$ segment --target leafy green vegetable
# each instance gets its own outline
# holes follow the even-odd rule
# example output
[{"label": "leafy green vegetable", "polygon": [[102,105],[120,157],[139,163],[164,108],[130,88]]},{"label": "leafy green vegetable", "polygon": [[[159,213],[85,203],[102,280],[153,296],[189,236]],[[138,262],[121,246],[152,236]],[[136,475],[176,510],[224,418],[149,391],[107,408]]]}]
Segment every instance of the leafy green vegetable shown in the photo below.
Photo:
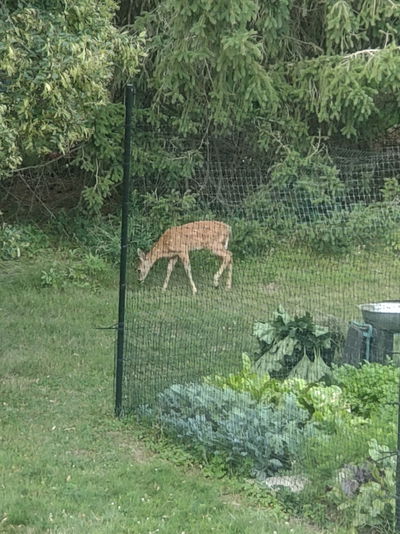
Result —
[{"label": "leafy green vegetable", "polygon": [[142,413],[160,424],[164,432],[179,439],[199,452],[208,461],[216,457],[223,457],[228,468],[243,470],[243,466],[268,474],[283,468],[288,468],[298,453],[304,441],[318,432],[315,426],[308,421],[309,417],[307,411],[300,407],[291,393],[284,393],[279,406],[256,402],[247,392],[237,392],[230,389],[222,389],[206,384],[190,384],[186,385],[173,385],[160,394],[155,408],[143,408]]},{"label": "leafy green vegetable", "polygon": [[329,372],[329,365],[333,358],[334,350],[333,336],[327,327],[315,324],[311,316],[308,312],[303,316],[291,317],[281,306],[274,314],[272,322],[255,322],[253,332],[259,343],[260,348],[255,368],[259,374],[269,373],[273,376],[283,378],[291,376],[317,381]]},{"label": "leafy green vegetable", "polygon": [[360,466],[347,466],[342,475],[341,480],[334,491],[334,496],[342,501],[337,508],[347,517],[347,523],[357,530],[379,528],[379,531],[389,531],[394,514],[395,502],[395,480],[396,458],[394,454],[390,454],[388,447],[379,445],[374,439],[369,444],[369,456],[364,464]]},{"label": "leafy green vegetable", "polygon": [[350,365],[344,365],[340,367],[334,368],[332,378],[334,383],[340,386],[352,412],[363,417],[368,418],[381,407],[397,401],[400,374],[400,370],[392,365],[383,365],[379,363],[365,363],[359,369]]},{"label": "leafy green vegetable", "polygon": [[242,356],[243,367],[240,373],[223,376],[218,375],[205,378],[205,383],[219,387],[223,389],[230,389],[239,392],[247,392],[255,401],[272,400],[276,394],[280,391],[280,384],[279,380],[271,378],[268,372],[262,375],[255,372],[251,360],[245,352]]}]

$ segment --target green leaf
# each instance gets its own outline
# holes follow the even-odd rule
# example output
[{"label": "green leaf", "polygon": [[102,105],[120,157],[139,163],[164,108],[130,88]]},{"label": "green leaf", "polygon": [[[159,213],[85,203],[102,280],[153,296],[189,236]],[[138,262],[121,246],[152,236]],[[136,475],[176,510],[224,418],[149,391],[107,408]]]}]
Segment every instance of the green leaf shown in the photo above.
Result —
[{"label": "green leaf", "polygon": [[324,362],[320,355],[316,355],[312,362],[305,353],[303,357],[299,362],[289,373],[289,377],[296,378],[302,378],[310,382],[314,382],[318,381],[325,376],[331,372],[329,367]]},{"label": "green leaf", "polygon": [[255,371],[260,375],[264,375],[267,373],[278,373],[278,374],[282,371],[281,358],[278,354],[274,353],[266,353],[260,358],[255,362],[254,367]]}]

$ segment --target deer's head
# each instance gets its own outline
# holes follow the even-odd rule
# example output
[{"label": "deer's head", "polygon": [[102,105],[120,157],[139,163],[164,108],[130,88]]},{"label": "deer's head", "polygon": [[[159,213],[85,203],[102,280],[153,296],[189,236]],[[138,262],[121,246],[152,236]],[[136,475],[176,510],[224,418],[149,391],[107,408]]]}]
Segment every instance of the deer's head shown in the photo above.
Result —
[{"label": "deer's head", "polygon": [[144,281],[148,274],[152,266],[152,262],[151,261],[145,253],[139,249],[137,250],[139,259],[138,272],[138,278],[140,282]]}]

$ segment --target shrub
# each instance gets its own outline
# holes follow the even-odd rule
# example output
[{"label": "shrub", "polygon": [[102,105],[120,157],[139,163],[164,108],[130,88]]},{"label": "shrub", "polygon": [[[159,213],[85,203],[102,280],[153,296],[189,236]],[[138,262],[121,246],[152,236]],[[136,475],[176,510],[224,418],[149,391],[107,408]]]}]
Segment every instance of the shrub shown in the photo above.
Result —
[{"label": "shrub", "polygon": [[293,150],[288,152],[286,157],[272,169],[269,187],[272,198],[277,202],[285,206],[288,213],[296,218],[297,223],[310,221],[331,209],[343,197],[344,185],[340,180],[338,170],[326,154],[317,152],[304,156]]},{"label": "shrub", "polygon": [[198,202],[196,194],[188,192],[181,194],[178,190],[173,190],[168,194],[160,196],[155,192],[145,194],[142,198],[143,214],[151,223],[152,227],[158,235],[171,227],[202,219],[208,220],[213,218],[213,214],[208,210],[202,209]]},{"label": "shrub", "polygon": [[82,192],[82,197],[87,208],[93,213],[99,213],[104,201],[122,180],[122,170],[121,163],[122,159],[123,133],[121,126],[124,114],[124,107],[119,103],[107,103],[102,105],[98,105],[92,115],[92,129],[91,136],[82,149],[78,150],[77,154],[73,161],[73,165],[79,168],[84,175],[87,183]]},{"label": "shrub", "polygon": [[17,259],[21,256],[22,252],[28,248],[29,244],[24,238],[21,230],[13,226],[11,226],[3,222],[0,227],[0,255],[1,259],[6,260],[13,259]]},{"label": "shrub", "polygon": [[390,243],[389,243],[387,248],[391,251],[398,257],[400,256],[400,231],[398,230],[393,233]]},{"label": "shrub", "polygon": [[212,220],[214,217],[211,211],[202,209],[198,202],[196,195],[189,192],[182,194],[178,190],[174,190],[166,195],[159,195],[155,192],[141,195],[136,191],[132,194],[130,211],[131,215],[130,220],[130,244],[132,249],[136,251],[137,247],[144,250],[149,250],[154,243],[164,231],[171,227],[180,225],[197,220]]},{"label": "shrub", "polygon": [[11,225],[4,222],[0,222],[0,259],[5,260],[17,259],[23,255],[33,256],[42,250],[49,247],[49,241],[47,236],[42,231],[35,227],[30,225],[25,225],[21,226],[17,225]]},{"label": "shrub", "polygon": [[293,229],[298,225],[298,220],[293,207],[288,205],[281,199],[277,195],[269,186],[263,185],[254,192],[247,196],[244,202],[244,213],[247,220],[255,220],[262,224],[262,226],[281,240],[285,240],[293,236]]},{"label": "shrub", "polygon": [[312,251],[318,254],[333,255],[340,255],[350,252],[354,245],[354,240],[355,236],[351,235],[348,229],[347,224],[348,212],[344,211],[336,211],[328,217],[324,217],[315,221],[311,224],[303,224],[299,229],[297,236],[298,240],[310,247]]},{"label": "shrub", "polygon": [[269,474],[289,466],[301,446],[302,441],[315,432],[313,425],[307,422],[309,413],[299,407],[293,395],[285,394],[279,407],[257,402],[248,393],[238,393],[228,389],[222,390],[210,385],[173,385],[158,396],[157,408],[143,410],[144,414],[158,421],[166,433],[181,440],[198,450],[208,460],[217,457],[222,457],[230,469],[243,469],[244,464],[250,469]]},{"label": "shrub", "polygon": [[391,365],[384,365],[377,363],[365,363],[359,369],[348,364],[335,368],[332,375],[332,381],[341,388],[346,399],[353,413],[368,418],[380,408],[396,401],[398,392],[400,373],[399,369]]},{"label": "shrub", "polygon": [[394,177],[392,178],[388,178],[384,180],[384,184],[381,190],[382,199],[385,202],[396,204],[398,205],[400,200],[400,177]]},{"label": "shrub", "polygon": [[230,221],[232,229],[232,237],[230,247],[229,247],[235,258],[241,258],[245,259],[252,256],[260,256],[264,254],[272,248],[276,242],[276,235],[266,225],[256,221],[254,221],[236,218]]},{"label": "shrub", "polygon": [[120,221],[118,217],[102,217],[98,216],[94,217],[75,209],[72,214],[65,211],[60,211],[53,222],[52,229],[57,235],[66,237],[68,245],[75,245],[89,253],[102,258],[112,263],[119,261],[120,253]]},{"label": "shrub", "polygon": [[50,288],[64,289],[69,286],[94,289],[97,288],[99,278],[107,272],[108,268],[106,262],[102,258],[91,253],[87,253],[80,258],[74,258],[74,261],[67,264],[65,262],[61,263],[54,261],[49,269],[41,271],[40,279],[41,287]]},{"label": "shrub", "polygon": [[395,205],[379,203],[368,205],[359,203],[350,210],[334,210],[330,215],[319,219],[310,224],[301,225],[298,236],[301,240],[311,247],[314,252],[325,254],[343,254],[359,248],[374,247],[381,245],[391,245],[400,221],[400,208]]}]

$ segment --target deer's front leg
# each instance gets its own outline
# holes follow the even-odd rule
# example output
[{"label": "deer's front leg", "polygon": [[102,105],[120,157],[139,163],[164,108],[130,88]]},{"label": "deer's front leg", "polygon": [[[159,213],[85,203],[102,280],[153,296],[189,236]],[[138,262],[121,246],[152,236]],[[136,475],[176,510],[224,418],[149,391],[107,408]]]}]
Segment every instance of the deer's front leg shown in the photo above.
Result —
[{"label": "deer's front leg", "polygon": [[186,273],[189,279],[193,294],[194,296],[197,292],[197,289],[194,283],[191,272],[191,267],[189,258],[188,254],[183,254],[179,256],[182,262]]},{"label": "deer's front leg", "polygon": [[173,270],[175,266],[178,259],[177,257],[174,257],[169,260],[167,268],[167,273],[163,286],[162,290],[165,291],[167,289],[170,277]]}]

